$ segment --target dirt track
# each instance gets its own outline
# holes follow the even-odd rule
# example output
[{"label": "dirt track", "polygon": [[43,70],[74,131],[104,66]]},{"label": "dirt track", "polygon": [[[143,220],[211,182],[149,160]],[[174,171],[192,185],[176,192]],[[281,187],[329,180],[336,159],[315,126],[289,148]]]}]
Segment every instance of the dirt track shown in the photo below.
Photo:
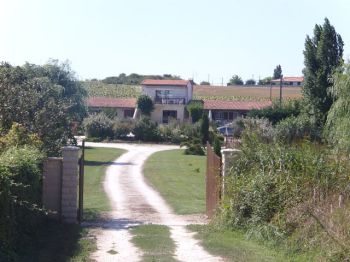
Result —
[{"label": "dirt track", "polygon": [[101,221],[98,227],[91,232],[96,236],[98,249],[91,257],[98,261],[140,261],[142,256],[142,251],[135,247],[130,240],[132,238],[128,229],[133,226],[144,224],[160,224],[170,226],[171,236],[176,245],[175,258],[180,261],[222,261],[221,258],[212,256],[203,249],[199,244],[197,240],[193,238],[193,234],[186,229],[185,225],[206,222],[205,217],[196,215],[183,216],[175,215],[172,210],[158,192],[157,192],[145,182],[142,172],[143,164],[150,155],[158,151],[175,149],[179,147],[166,145],[124,144],[86,143],[86,146],[101,147],[111,147],[120,148],[128,150],[108,167],[104,184],[104,187],[113,206],[113,211],[109,214],[108,219]]}]

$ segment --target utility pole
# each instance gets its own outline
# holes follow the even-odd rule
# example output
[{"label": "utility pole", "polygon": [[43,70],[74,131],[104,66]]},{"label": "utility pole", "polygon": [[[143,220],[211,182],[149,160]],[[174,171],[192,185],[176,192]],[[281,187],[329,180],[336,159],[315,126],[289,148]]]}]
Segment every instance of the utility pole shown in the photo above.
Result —
[{"label": "utility pole", "polygon": [[282,87],[283,79],[283,75],[281,75],[280,80],[280,107],[282,107]]},{"label": "utility pole", "polygon": [[223,76],[222,79],[221,86],[223,86]]}]

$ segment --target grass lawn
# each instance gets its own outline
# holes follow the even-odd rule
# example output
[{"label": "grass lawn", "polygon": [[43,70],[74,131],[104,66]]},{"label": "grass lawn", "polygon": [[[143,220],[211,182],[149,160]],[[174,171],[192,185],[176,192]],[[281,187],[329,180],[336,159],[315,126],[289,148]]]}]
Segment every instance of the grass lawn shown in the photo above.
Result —
[{"label": "grass lawn", "polygon": [[133,235],[132,242],[144,252],[142,261],[148,262],[155,261],[162,261],[166,262],[176,261],[173,256],[175,249],[175,244],[170,237],[170,231],[167,226],[159,225],[143,225],[135,227],[130,231]]},{"label": "grass lawn", "polygon": [[229,261],[301,261],[314,261],[314,257],[311,253],[309,257],[307,254],[296,255],[294,254],[287,254],[287,252],[282,252],[258,243],[252,240],[247,240],[244,235],[245,234],[236,231],[211,229],[211,227],[206,225],[191,225],[187,227],[192,231],[197,232],[196,236],[201,242],[204,248],[213,254],[222,256]]},{"label": "grass lawn", "polygon": [[108,148],[85,148],[85,165],[84,188],[84,219],[86,220],[99,218],[98,217],[101,212],[109,211],[111,209],[110,202],[105,193],[103,187],[102,183],[105,175],[105,171],[109,163],[117,158],[126,151],[122,149]]},{"label": "grass lawn", "polygon": [[184,150],[176,149],[154,153],[146,162],[144,168],[144,174],[149,183],[162,195],[177,214],[184,214],[205,213],[205,185],[206,157],[204,156],[183,155]]}]

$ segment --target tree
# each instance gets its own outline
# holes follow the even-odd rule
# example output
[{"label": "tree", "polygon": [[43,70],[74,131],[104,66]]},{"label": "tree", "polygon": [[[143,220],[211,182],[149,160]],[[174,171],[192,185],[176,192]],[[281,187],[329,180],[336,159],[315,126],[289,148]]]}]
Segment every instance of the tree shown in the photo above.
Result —
[{"label": "tree", "polygon": [[243,85],[243,80],[237,75],[233,75],[228,84],[227,84],[228,86],[233,85]]},{"label": "tree", "polygon": [[346,64],[343,68],[334,74],[333,78],[333,85],[330,91],[332,96],[335,100],[330,109],[327,116],[326,127],[326,133],[328,140],[338,149],[345,150],[350,153],[350,113],[349,109],[350,99],[350,64]]},{"label": "tree", "polygon": [[272,77],[266,77],[262,79],[261,78],[258,82],[258,85],[270,85],[271,83]]},{"label": "tree", "polygon": [[302,88],[304,98],[308,106],[307,110],[310,115],[314,117],[316,122],[321,126],[325,121],[327,112],[328,112],[332,105],[333,99],[328,89],[332,86],[331,77],[337,67],[343,64],[343,42],[341,36],[336,32],[334,28],[326,17],[323,26],[315,24],[314,35],[311,39],[309,36],[306,37],[304,54],[304,61],[305,67],[303,71],[304,75],[304,84]]},{"label": "tree", "polygon": [[246,79],[245,85],[255,85],[256,83],[257,82],[253,79],[248,79],[247,81]]},{"label": "tree", "polygon": [[273,75],[273,79],[280,79],[282,76],[282,70],[281,65],[277,65],[275,69],[274,70]]},{"label": "tree", "polygon": [[140,95],[137,101],[137,106],[140,110],[142,115],[150,116],[151,113],[154,109],[154,105],[152,100],[149,96],[145,95]]},{"label": "tree", "polygon": [[205,145],[209,139],[209,121],[208,117],[206,113],[203,113],[201,121],[200,132],[201,138],[203,145]]},{"label": "tree", "polygon": [[24,126],[29,132],[38,134],[40,139],[43,143],[44,150],[50,155],[57,155],[63,145],[65,145],[74,139],[71,125],[72,121],[81,121],[86,114],[86,109],[84,105],[83,98],[86,93],[79,82],[76,79],[67,62],[59,64],[57,60],[53,60],[42,66],[27,63],[23,66],[14,67],[7,63],[0,64],[0,129],[3,133],[8,132],[14,121]]},{"label": "tree", "polygon": [[211,84],[207,81],[204,81],[200,82],[200,85],[209,85]]}]

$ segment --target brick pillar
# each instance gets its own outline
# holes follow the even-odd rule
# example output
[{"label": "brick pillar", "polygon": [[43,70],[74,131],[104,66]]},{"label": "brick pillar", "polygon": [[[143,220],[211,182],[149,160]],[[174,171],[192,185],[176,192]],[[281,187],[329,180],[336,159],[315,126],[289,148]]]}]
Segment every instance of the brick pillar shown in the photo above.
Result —
[{"label": "brick pillar", "polygon": [[225,177],[229,175],[230,173],[231,168],[233,164],[234,160],[238,155],[241,151],[236,149],[223,149],[221,150],[222,158],[222,197],[224,196],[225,192]]},{"label": "brick pillar", "polygon": [[70,223],[77,223],[77,215],[78,203],[77,199],[78,193],[78,172],[79,174],[78,164],[80,153],[79,148],[74,146],[68,146],[62,148],[63,161],[62,172],[62,190],[61,197],[62,195],[61,202],[61,217],[63,222]]}]

